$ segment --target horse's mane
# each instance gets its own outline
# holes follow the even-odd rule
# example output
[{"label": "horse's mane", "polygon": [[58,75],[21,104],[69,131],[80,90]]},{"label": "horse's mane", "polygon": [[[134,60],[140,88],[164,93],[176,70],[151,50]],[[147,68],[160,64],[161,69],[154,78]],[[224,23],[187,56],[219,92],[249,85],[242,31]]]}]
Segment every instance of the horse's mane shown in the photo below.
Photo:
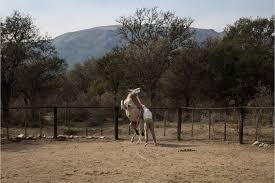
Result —
[{"label": "horse's mane", "polygon": [[135,106],[133,107],[140,108],[142,107],[138,101],[137,96],[138,94],[137,93],[129,92],[128,96],[127,94],[127,99],[128,97],[131,101],[132,99],[132,101]]}]

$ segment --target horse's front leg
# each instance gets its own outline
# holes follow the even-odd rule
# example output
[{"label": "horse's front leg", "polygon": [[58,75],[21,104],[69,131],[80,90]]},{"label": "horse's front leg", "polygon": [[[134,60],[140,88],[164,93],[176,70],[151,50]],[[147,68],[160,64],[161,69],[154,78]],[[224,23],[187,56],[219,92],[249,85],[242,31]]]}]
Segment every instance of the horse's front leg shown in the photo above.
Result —
[{"label": "horse's front leg", "polygon": [[144,126],[142,121],[139,121],[138,125],[139,129],[139,138],[137,144],[141,143],[141,142],[143,131]]},{"label": "horse's front leg", "polygon": [[131,138],[131,142],[134,142],[134,139],[136,135],[139,135],[137,128],[137,127],[136,123],[131,121],[130,125],[129,126],[129,136],[130,134],[131,129],[133,129],[135,131],[133,136]]}]

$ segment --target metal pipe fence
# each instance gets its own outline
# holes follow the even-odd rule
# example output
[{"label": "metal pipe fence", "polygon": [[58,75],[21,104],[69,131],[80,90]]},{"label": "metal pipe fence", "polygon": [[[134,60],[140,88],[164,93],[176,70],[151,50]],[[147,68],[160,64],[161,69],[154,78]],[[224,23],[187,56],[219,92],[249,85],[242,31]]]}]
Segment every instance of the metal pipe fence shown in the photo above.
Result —
[{"label": "metal pipe fence", "polygon": [[[239,107],[209,108],[184,107],[176,108],[169,108],[165,107],[159,108],[151,108],[153,115],[156,134],[159,140],[210,140],[237,141],[241,144],[257,140],[262,141],[266,141],[274,143],[274,107],[252,107],[243,106]],[[10,117],[8,121],[1,120],[1,138],[11,138],[15,137],[19,134],[24,134],[25,138],[29,135],[34,136],[51,136],[56,139],[58,135],[74,135],[87,137],[93,135],[110,137],[116,140],[120,138],[128,138],[128,127],[129,121],[125,115],[125,112],[120,110],[119,107],[105,107],[83,106],[57,106],[27,107],[13,107],[9,108]]]}]

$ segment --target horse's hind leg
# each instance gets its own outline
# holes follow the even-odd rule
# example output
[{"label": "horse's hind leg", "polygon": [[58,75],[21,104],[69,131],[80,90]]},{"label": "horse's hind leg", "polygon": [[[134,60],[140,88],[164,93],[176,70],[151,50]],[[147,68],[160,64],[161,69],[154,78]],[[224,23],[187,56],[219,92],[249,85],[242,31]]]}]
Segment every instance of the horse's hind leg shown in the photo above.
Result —
[{"label": "horse's hind leg", "polygon": [[154,129],[154,125],[153,121],[151,121],[149,127],[150,131],[152,135],[153,140],[155,145],[157,145],[155,133]]},{"label": "horse's hind leg", "polygon": [[134,139],[136,135],[136,134],[135,132],[131,139],[131,142],[134,142]]},{"label": "horse's hind leg", "polygon": [[142,132],[144,128],[144,122],[143,121],[139,121],[138,123],[139,131],[139,139],[137,143],[137,144],[141,143],[142,136]]},{"label": "horse's hind leg", "polygon": [[[131,142],[134,142],[134,139],[136,135],[139,135],[139,133],[137,129],[136,123],[135,122],[131,122],[129,126],[129,129],[134,129],[135,132],[131,139]],[[130,135],[130,130],[129,133]]]}]

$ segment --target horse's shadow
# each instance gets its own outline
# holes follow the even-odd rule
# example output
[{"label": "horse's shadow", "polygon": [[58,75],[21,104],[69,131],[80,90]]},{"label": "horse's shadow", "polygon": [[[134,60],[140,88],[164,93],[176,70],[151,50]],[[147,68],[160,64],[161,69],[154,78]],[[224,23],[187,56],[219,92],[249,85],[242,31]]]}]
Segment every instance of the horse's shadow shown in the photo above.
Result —
[{"label": "horse's shadow", "polygon": [[179,148],[194,147],[198,146],[200,145],[188,144],[176,144],[166,143],[168,144],[163,143],[159,143],[158,146],[161,147],[175,148]]}]

